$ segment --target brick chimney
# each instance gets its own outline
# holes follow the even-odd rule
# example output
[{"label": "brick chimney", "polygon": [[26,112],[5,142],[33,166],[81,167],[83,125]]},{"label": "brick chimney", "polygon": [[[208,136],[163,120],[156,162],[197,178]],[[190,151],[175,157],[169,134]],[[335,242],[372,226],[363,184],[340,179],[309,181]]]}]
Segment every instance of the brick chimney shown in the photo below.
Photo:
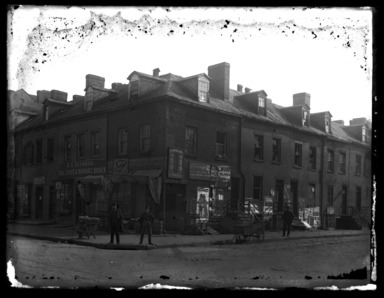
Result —
[{"label": "brick chimney", "polygon": [[221,99],[225,100],[229,100],[230,80],[230,64],[226,62],[223,62],[218,64],[212,65],[208,67],[208,75],[211,79],[210,86],[210,94],[217,96]]},{"label": "brick chimney", "polygon": [[343,125],[344,125],[344,120],[336,120],[331,122],[337,123]]},{"label": "brick chimney", "polygon": [[57,101],[67,102],[68,93],[62,91],[56,90],[51,90],[50,94],[50,98]]},{"label": "brick chimney", "polygon": [[252,89],[251,89],[247,87],[245,89],[245,93],[250,93]]},{"label": "brick chimney", "polygon": [[293,106],[302,105],[306,104],[309,108],[310,106],[310,94],[303,92],[301,93],[293,94]]},{"label": "brick chimney", "polygon": [[105,96],[106,94],[105,92],[95,89],[96,88],[100,89],[104,89],[105,79],[105,78],[98,76],[90,74],[86,74],[86,84],[84,102],[84,110],[86,111],[90,111],[92,110],[93,102]]},{"label": "brick chimney", "polygon": [[238,84],[237,87],[237,91],[239,92],[243,92],[243,86],[240,84]]},{"label": "brick chimney", "polygon": [[50,98],[51,92],[46,90],[38,90],[37,93],[37,100],[39,103],[43,103],[45,99],[49,99]]},{"label": "brick chimney", "polygon": [[153,75],[154,77],[158,77],[160,72],[160,69],[159,68],[155,68],[154,70],[153,68]]},{"label": "brick chimney", "polygon": [[367,118],[363,117],[359,118],[354,118],[348,122],[350,122],[350,125],[361,124],[366,124],[367,122]]}]

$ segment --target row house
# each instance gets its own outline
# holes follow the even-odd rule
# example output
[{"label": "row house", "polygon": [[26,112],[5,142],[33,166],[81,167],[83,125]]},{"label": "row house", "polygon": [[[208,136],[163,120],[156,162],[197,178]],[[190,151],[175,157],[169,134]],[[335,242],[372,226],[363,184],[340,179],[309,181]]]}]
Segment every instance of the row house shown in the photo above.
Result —
[{"label": "row house", "polygon": [[[134,71],[127,78],[129,84],[113,83],[110,90],[104,87],[104,78],[93,75],[86,75],[85,96],[75,95],[70,103],[66,99],[66,93],[54,90],[37,92],[44,106],[39,114],[19,125],[16,130],[16,200],[19,215],[38,219],[75,222],[78,216],[84,213],[95,216],[106,217],[110,202],[117,201],[125,218],[136,218],[146,205],[151,205],[156,218],[162,222],[165,230],[175,230],[192,221],[207,221],[238,213],[249,199],[272,205],[276,212],[281,212],[286,204],[291,204],[296,216],[311,220],[313,225],[325,227],[331,214],[344,214],[351,208],[361,211],[370,206],[370,176],[354,172],[359,161],[362,171],[370,167],[369,123],[358,119],[357,123],[347,126],[331,120],[331,112],[310,113],[310,94],[304,93],[293,94],[293,106],[283,108],[273,103],[264,90],[254,92],[246,87],[244,93],[240,84],[236,90],[230,89],[230,64],[224,62],[208,67],[208,72],[184,77],[172,74],[160,75],[160,69],[154,69],[151,75]],[[339,165],[344,165],[345,173],[328,172],[328,152],[333,151],[340,160]],[[346,190],[346,195],[339,200],[339,189]]]}]

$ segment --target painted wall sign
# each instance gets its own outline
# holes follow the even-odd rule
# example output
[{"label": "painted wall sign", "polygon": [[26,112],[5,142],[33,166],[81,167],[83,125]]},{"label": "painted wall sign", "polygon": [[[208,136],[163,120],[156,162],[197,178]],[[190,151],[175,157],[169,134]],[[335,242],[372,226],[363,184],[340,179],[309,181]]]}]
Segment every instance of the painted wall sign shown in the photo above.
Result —
[{"label": "painted wall sign", "polygon": [[102,175],[106,174],[106,161],[104,160],[84,160],[86,161],[81,161],[67,162],[59,165],[59,176],[77,176],[98,175]]},{"label": "painted wall sign", "polygon": [[113,162],[113,173],[116,174],[127,174],[128,172],[128,159],[114,159]]},{"label": "painted wall sign", "polygon": [[168,177],[170,178],[183,179],[183,170],[184,158],[184,154],[183,150],[178,149],[174,148],[169,148],[168,172]]},{"label": "painted wall sign", "polygon": [[224,165],[214,165],[202,163],[190,162],[189,167],[189,178],[191,179],[200,180],[215,181],[230,182],[231,172],[230,166]]}]

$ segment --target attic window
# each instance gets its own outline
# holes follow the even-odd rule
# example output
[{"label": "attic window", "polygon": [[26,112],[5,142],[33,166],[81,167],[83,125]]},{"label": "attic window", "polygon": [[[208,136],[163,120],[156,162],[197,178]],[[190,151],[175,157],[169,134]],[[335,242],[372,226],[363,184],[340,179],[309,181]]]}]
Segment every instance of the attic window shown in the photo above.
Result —
[{"label": "attic window", "polygon": [[199,97],[199,101],[202,102],[207,102],[208,100],[209,83],[205,81],[199,80],[198,91]]},{"label": "attic window", "polygon": [[308,126],[309,126],[309,112],[306,110],[304,110],[303,113],[303,125]]},{"label": "attic window", "polygon": [[45,106],[44,111],[44,117],[45,121],[48,121],[49,117],[49,107],[47,106]]},{"label": "attic window", "polygon": [[258,98],[258,112],[260,115],[264,115],[265,117],[266,113],[266,109],[265,98],[259,97]]},{"label": "attic window", "polygon": [[138,99],[139,93],[139,81],[137,80],[130,82],[130,98],[131,100],[135,100]]},{"label": "attic window", "polygon": [[366,128],[364,125],[362,128],[362,142],[366,142],[367,141],[366,134]]}]

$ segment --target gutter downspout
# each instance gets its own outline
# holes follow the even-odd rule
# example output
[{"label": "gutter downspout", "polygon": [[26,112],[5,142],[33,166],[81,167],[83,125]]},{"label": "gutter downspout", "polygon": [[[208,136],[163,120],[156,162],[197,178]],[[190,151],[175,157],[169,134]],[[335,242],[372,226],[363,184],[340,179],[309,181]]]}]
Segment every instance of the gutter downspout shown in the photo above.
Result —
[{"label": "gutter downspout", "polygon": [[323,231],[325,229],[324,220],[325,220],[323,204],[324,186],[324,175],[326,166],[324,164],[325,157],[324,159],[325,151],[325,143],[327,139],[327,136],[325,136],[322,140],[322,150],[321,159],[320,178],[320,223],[321,223],[320,227]]}]

